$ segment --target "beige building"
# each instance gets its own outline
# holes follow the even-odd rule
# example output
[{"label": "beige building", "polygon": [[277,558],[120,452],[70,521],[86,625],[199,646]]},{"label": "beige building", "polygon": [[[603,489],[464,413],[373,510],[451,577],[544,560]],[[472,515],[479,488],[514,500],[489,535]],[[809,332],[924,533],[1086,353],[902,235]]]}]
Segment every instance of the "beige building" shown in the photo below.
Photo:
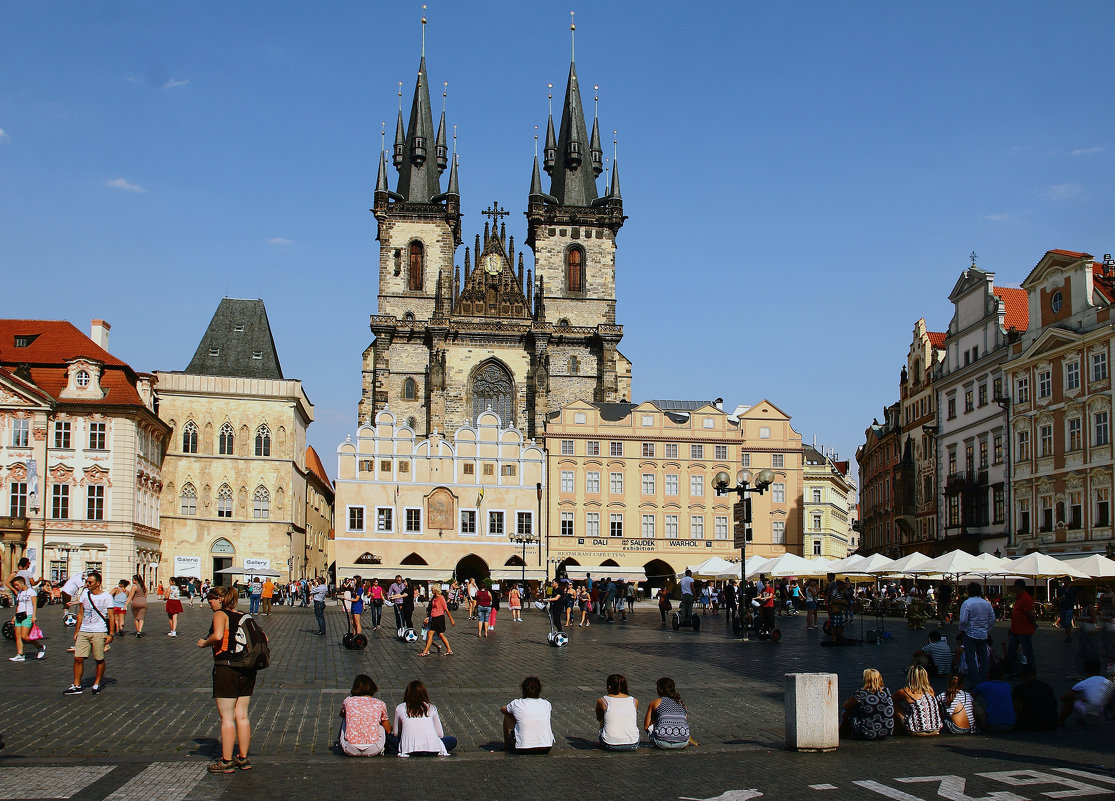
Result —
[{"label": "beige building", "polygon": [[3,572],[7,578],[20,557],[28,556],[36,574],[58,582],[82,570],[97,569],[109,584],[138,573],[151,580],[160,561],[159,500],[164,491],[162,467],[169,429],[155,414],[154,377],[137,372],[108,352],[109,323],[94,319],[90,338],[65,321],[0,320],[0,532],[3,538]]},{"label": "beige building", "polygon": [[801,512],[802,452],[800,435],[791,429],[788,416],[766,401],[725,414],[721,402],[687,401],[648,401],[640,404],[573,402],[548,419],[545,433],[551,501],[549,507],[549,560],[571,576],[584,574],[645,577],[653,586],[712,556],[739,560],[732,533],[732,504],[736,496],[715,496],[711,478],[722,469],[735,476],[745,467],[756,471],[770,467],[777,477],[767,494],[753,496],[753,539],[747,551],[771,557],[788,551],[802,553]]},{"label": "beige building", "polygon": [[159,372],[159,415],[172,429],[171,444],[163,467],[166,486],[162,504],[163,576],[196,576],[230,584],[233,576],[217,572],[226,568],[276,570],[285,581],[295,574],[296,553],[306,533],[307,497],[306,435],[314,410],[299,381],[283,378],[263,301],[223,298],[189,366],[182,372]]},{"label": "beige building", "polygon": [[326,575],[334,561],[333,544],[334,528],[334,488],[325,468],[313,446],[307,448],[305,460],[307,485],[306,498],[305,531],[295,533],[293,554],[293,577],[298,578],[312,578]]},{"label": "beige building", "polygon": [[844,558],[855,551],[857,546],[856,533],[853,529],[856,485],[850,471],[850,462],[838,461],[813,447],[806,445],[803,449],[803,554],[806,558],[821,557],[832,559]]},{"label": "beige building", "polygon": [[399,574],[415,580],[483,579],[543,578],[545,537],[539,526],[545,491],[545,455],[540,445],[526,439],[520,429],[505,427],[494,412],[481,413],[475,426],[461,426],[449,437],[436,432],[424,439],[387,409],[378,412],[373,425],[365,425],[338,447],[338,477],[336,483],[337,533],[334,541],[338,579],[355,575],[387,579]]}]

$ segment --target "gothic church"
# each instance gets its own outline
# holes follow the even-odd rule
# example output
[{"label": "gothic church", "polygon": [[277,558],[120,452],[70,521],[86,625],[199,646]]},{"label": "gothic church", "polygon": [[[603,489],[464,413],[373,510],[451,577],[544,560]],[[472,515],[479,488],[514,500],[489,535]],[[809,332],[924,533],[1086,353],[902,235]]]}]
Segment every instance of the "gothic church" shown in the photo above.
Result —
[{"label": "gothic church", "polygon": [[[624,221],[617,164],[613,166],[609,188],[600,196],[596,183],[604,167],[597,119],[588,135],[575,66],[570,66],[559,130],[555,137],[552,113],[547,126],[542,166],[549,179],[549,192],[544,192],[536,154],[526,204],[527,246],[532,251],[533,268],[524,269],[524,256],[506,234],[505,211],[494,204],[485,213],[492,218],[464,251],[463,268],[455,261],[462,239],[457,160],[448,150],[445,111],[435,134],[424,51],[406,127],[400,108],[391,162],[399,175],[395,191],[389,190],[387,153],[381,153],[373,208],[380,246],[378,311],[371,316],[372,344],[364,351],[359,423],[370,423],[386,407],[422,437],[474,423],[489,406],[506,426],[515,425],[531,437],[540,436],[546,415],[575,400],[618,402],[631,398],[631,364],[618,350],[623,328],[616,321],[615,263],[616,237]],[[444,192],[441,176],[450,171]]]}]

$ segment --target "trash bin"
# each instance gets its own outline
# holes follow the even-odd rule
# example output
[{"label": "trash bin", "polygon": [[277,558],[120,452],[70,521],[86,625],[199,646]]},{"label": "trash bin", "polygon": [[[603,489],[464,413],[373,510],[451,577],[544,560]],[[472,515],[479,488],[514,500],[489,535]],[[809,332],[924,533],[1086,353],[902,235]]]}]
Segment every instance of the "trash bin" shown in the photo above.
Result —
[{"label": "trash bin", "polygon": [[839,743],[839,718],[838,675],[833,673],[786,673],[785,678],[785,734],[787,747],[792,750],[817,752],[835,750]]}]

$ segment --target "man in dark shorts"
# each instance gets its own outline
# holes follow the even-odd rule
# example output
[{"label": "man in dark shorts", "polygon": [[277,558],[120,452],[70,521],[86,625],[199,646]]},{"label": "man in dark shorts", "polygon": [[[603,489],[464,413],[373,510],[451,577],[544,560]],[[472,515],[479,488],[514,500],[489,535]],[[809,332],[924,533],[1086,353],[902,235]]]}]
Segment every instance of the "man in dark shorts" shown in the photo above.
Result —
[{"label": "man in dark shorts", "polygon": [[214,654],[213,679],[213,694],[221,720],[221,756],[207,767],[209,772],[227,774],[252,768],[248,755],[250,740],[250,725],[248,717],[249,702],[255,686],[257,670],[231,667],[228,663],[230,646],[243,615],[235,610],[239,593],[233,588],[213,588],[205,596],[213,612],[213,621],[209,636],[197,641],[198,648],[212,647]]}]

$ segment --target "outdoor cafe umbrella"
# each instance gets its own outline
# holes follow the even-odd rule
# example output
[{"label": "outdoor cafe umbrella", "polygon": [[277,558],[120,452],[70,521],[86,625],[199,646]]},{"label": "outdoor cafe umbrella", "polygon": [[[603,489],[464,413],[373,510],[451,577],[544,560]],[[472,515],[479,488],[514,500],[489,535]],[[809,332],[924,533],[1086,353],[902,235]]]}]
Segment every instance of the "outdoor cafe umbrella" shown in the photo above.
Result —
[{"label": "outdoor cafe umbrella", "polygon": [[737,567],[721,557],[713,556],[698,564],[686,566],[694,577],[704,579],[719,579],[725,574],[733,574]]},{"label": "outdoor cafe umbrella", "polygon": [[814,569],[809,560],[792,553],[785,553],[772,559],[763,566],[761,572],[774,577],[784,577],[811,574]]},{"label": "outdoor cafe umbrella", "polygon": [[909,568],[905,571],[912,575],[944,574],[949,575],[961,575],[975,573],[986,573],[986,565],[974,556],[964,551],[958,549],[942,555],[914,567]]},{"label": "outdoor cafe umbrella", "polygon": [[772,560],[768,558],[760,556],[756,554],[748,558],[745,564],[745,577],[750,578],[760,573],[765,572],[764,567]]},{"label": "outdoor cafe umbrella", "polygon": [[1115,561],[1100,554],[1093,554],[1085,557],[1062,560],[1068,565],[1094,579],[1109,578],[1115,578]]},{"label": "outdoor cafe umbrella", "polygon": [[844,568],[845,574],[866,575],[877,576],[886,573],[892,572],[894,560],[877,553],[867,557],[861,562],[853,566],[851,570]]},{"label": "outdoor cafe umbrella", "polygon": [[930,557],[918,551],[914,551],[907,555],[896,560],[891,563],[885,573],[891,576],[908,574],[915,568],[929,561]]},{"label": "outdoor cafe umbrella", "polygon": [[264,568],[256,569],[226,568],[221,570],[215,571],[216,574],[240,574],[249,576],[272,577],[279,577],[282,575],[280,572]]},{"label": "outdoor cafe umbrella", "polygon": [[1073,578],[1092,578],[1083,572],[1064,561],[1059,560],[1049,555],[1038,552],[1033,552],[1022,557],[1008,561],[1005,567],[1010,574],[1032,578],[1050,578],[1066,576]]}]

